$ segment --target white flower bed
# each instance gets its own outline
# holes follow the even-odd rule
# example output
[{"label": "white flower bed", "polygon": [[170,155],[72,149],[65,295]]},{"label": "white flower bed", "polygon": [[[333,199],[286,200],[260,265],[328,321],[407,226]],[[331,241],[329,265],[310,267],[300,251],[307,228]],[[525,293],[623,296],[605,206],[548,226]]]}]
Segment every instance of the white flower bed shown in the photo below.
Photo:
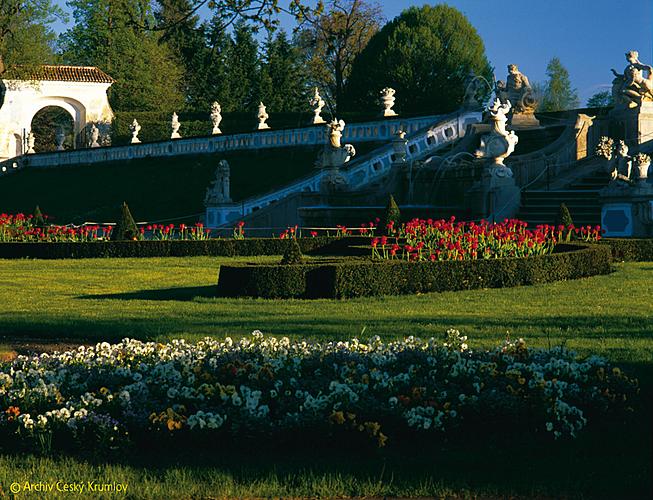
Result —
[{"label": "white flower bed", "polygon": [[530,351],[521,339],[488,352],[471,352],[457,330],[449,330],[443,342],[413,338],[384,344],[377,336],[366,343],[357,340],[321,343],[264,337],[259,331],[240,341],[207,339],[192,345],[180,339],[164,345],[127,339],[113,346],[106,342],[68,352],[18,358],[0,365],[0,442],[18,441],[31,446],[48,446],[53,442],[77,442],[100,449],[122,447],[162,432],[187,436],[200,433],[223,433],[233,435],[256,432],[273,437],[275,432],[329,428],[335,431],[363,432],[381,447],[394,432],[444,433],[489,420],[530,425],[532,431],[548,432],[554,437],[575,437],[592,416],[627,409],[637,384],[598,356],[579,361],[573,352],[560,348]]}]

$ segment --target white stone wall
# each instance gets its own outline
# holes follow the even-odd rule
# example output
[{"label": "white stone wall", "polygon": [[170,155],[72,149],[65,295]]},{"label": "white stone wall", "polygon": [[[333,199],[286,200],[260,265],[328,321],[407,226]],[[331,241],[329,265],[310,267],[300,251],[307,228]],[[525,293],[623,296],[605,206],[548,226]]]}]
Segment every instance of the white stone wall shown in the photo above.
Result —
[{"label": "white stone wall", "polygon": [[110,83],[93,83],[46,81],[30,82],[15,80],[2,80],[5,90],[4,101],[0,110],[0,161],[15,157],[23,153],[22,148],[22,139],[30,132],[32,120],[38,111],[48,106],[57,106],[67,111],[73,117],[75,138],[87,125],[93,123],[110,123],[113,119],[113,113],[108,102],[107,93]]}]

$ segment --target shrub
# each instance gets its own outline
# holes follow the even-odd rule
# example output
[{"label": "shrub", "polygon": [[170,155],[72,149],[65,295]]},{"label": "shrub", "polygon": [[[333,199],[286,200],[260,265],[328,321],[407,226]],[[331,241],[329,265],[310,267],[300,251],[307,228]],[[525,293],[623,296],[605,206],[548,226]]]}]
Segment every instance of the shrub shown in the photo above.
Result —
[{"label": "shrub", "polygon": [[[287,248],[287,241],[276,238],[248,238],[243,240],[224,239],[192,240],[104,241],[81,242],[9,242],[0,244],[0,258],[8,259],[23,258],[52,259],[99,258],[130,258],[206,256],[237,256],[282,255]],[[299,238],[298,243],[303,253],[318,251],[333,252],[344,251],[348,243],[338,238],[322,236],[313,238]]]},{"label": "shrub", "polygon": [[129,240],[137,240],[140,235],[138,228],[131,214],[128,206],[126,202],[123,202],[120,219],[112,233],[112,240],[116,241]]},{"label": "shrub", "polygon": [[36,227],[43,227],[46,225],[45,220],[39,206],[37,205],[35,209],[33,214],[32,225]]},{"label": "shrub", "polygon": [[303,261],[303,256],[299,245],[295,237],[290,237],[292,238],[288,238],[288,246],[281,260],[281,265],[288,265],[301,264]]},{"label": "shrub", "polygon": [[633,238],[627,239],[610,238],[601,240],[602,244],[608,245],[611,249],[613,258],[618,261],[628,261],[649,262],[653,262],[653,239],[637,239]]},{"label": "shrub", "polygon": [[221,266],[219,273],[218,293],[225,296],[251,296],[271,298],[304,297],[347,298],[361,296],[388,295],[451,291],[468,289],[508,287],[580,278],[611,272],[611,254],[607,247],[592,245],[566,244],[559,245],[553,254],[523,258],[485,259],[454,261],[380,261],[344,259],[338,261],[309,263],[292,267],[268,265]]},{"label": "shrub", "polygon": [[386,207],[383,222],[384,220],[384,230],[385,234],[393,234],[393,229],[397,229],[400,223],[401,219],[401,215],[400,210],[392,194],[390,194]]},{"label": "shrub", "polygon": [[555,226],[559,226],[561,225],[567,228],[572,225],[573,225],[573,221],[570,213],[565,203],[561,203],[560,205],[558,214],[555,221]]}]

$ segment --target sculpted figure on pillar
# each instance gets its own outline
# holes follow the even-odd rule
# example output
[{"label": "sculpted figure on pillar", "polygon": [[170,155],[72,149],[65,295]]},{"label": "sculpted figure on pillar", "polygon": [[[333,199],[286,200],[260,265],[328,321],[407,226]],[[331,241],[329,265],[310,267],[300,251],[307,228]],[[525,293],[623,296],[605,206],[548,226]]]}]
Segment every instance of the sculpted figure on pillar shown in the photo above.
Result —
[{"label": "sculpted figure on pillar", "polygon": [[528,78],[522,73],[521,73],[516,65],[510,64],[508,67],[508,73],[506,82],[498,81],[496,85],[496,90],[497,96],[504,104],[508,101],[510,101],[514,113],[522,113],[533,114],[537,106],[537,101],[534,96]]},{"label": "sculpted figure on pillar", "polygon": [[611,70],[615,77],[612,83],[613,87],[612,92],[616,105],[621,107],[634,108],[639,107],[644,102],[653,102],[653,67],[639,62],[639,55],[637,51],[630,51],[625,54],[628,64],[621,75],[613,69]]}]

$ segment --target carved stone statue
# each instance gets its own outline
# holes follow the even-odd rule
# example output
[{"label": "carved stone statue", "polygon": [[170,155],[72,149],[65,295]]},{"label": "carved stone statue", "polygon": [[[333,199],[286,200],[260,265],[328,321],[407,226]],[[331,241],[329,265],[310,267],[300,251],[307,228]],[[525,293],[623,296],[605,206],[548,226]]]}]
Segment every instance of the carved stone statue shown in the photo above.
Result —
[{"label": "carved stone statue", "polygon": [[171,135],[171,139],[177,139],[181,138],[181,137],[180,133],[179,135],[180,123],[178,119],[178,116],[175,111],[172,116],[171,123],[171,127],[172,131]]},{"label": "carved stone statue", "polygon": [[57,146],[56,149],[58,151],[65,151],[64,144],[66,136],[63,127],[59,126],[57,129],[57,132],[55,137]]},{"label": "carved stone statue", "polygon": [[138,135],[141,129],[141,127],[137,121],[135,118],[129,128],[131,132],[132,136],[130,143],[134,144],[142,142],[139,140]]},{"label": "carved stone statue", "polygon": [[100,133],[99,129],[97,128],[95,124],[92,124],[91,128],[90,137],[90,148],[96,148],[100,147],[100,145],[98,141]]},{"label": "carved stone statue", "polygon": [[384,107],[383,114],[384,117],[389,117],[398,116],[396,112],[392,109],[394,105],[396,100],[395,96],[396,92],[393,88],[386,87],[380,91],[380,99],[381,103]]},{"label": "carved stone statue", "polygon": [[646,183],[648,176],[648,171],[650,167],[651,163],[651,157],[648,155],[640,152],[633,157],[633,162],[635,167],[634,174],[635,180],[639,183]]},{"label": "carved stone statue", "polygon": [[334,120],[326,125],[329,136],[329,140],[322,151],[319,155],[316,162],[316,167],[325,170],[321,182],[321,189],[326,192],[330,193],[347,190],[347,182],[344,176],[340,173],[339,169],[347,163],[356,153],[354,146],[350,144],[341,145],[341,140],[345,125],[344,120]]},{"label": "carved stone statue", "polygon": [[320,95],[317,86],[314,90],[314,95],[309,104],[314,107],[313,111],[314,115],[312,122],[312,124],[324,124],[325,120],[321,116],[321,112],[324,107],[326,103],[325,102]]},{"label": "carved stone statue", "polygon": [[35,144],[35,138],[34,133],[30,131],[27,136],[27,145],[28,149],[27,150],[27,154],[34,154],[35,152],[35,148],[34,150]]},{"label": "carved stone statue", "polygon": [[217,102],[213,102],[211,108],[211,112],[210,116],[213,127],[212,132],[213,135],[217,135],[222,133],[219,127],[222,120],[221,109],[221,105]]},{"label": "carved stone statue", "polygon": [[205,206],[213,206],[221,204],[231,203],[232,201],[230,197],[230,166],[226,160],[221,160],[219,163],[215,173],[215,179],[211,182],[211,186],[207,189],[204,202]]},{"label": "carved stone statue", "polygon": [[266,122],[269,117],[266,111],[266,106],[261,102],[260,102],[258,111],[257,116],[259,122],[257,126],[257,130],[261,130],[270,129],[269,125]]},{"label": "carved stone statue", "polygon": [[537,101],[534,96],[528,78],[522,73],[521,73],[516,65],[510,64],[508,67],[508,73],[506,82],[498,81],[496,85],[496,94],[503,104],[510,101],[514,114],[533,114],[537,106]]},{"label": "carved stone statue", "polygon": [[487,158],[492,159],[495,167],[498,167],[502,176],[512,176],[512,172],[504,164],[504,159],[510,155],[514,150],[518,142],[518,138],[514,131],[506,131],[507,116],[511,109],[511,104],[509,100],[503,103],[497,98],[492,105],[488,107],[487,111],[491,121],[492,127],[491,132],[481,137],[480,147],[475,154],[477,158]]},{"label": "carved stone statue", "polygon": [[[629,154],[629,148],[623,140],[620,140],[616,147],[613,139],[605,136],[600,138],[596,148],[596,154],[606,160],[606,170],[610,173],[611,185],[615,182],[627,185],[631,184],[633,169],[633,159]],[[638,161],[645,160],[648,155],[638,155]]]},{"label": "carved stone statue", "polygon": [[653,101],[653,67],[642,63],[638,59],[639,55],[637,51],[630,51],[625,54],[628,64],[624,70],[623,74],[618,73],[613,69],[611,70],[614,76],[612,92],[615,99],[615,104],[622,107],[633,108],[641,106],[642,102],[649,102]]},{"label": "carved stone statue", "polygon": [[483,82],[481,78],[475,74],[473,70],[470,70],[464,82],[465,94],[464,92],[462,107],[471,110],[476,110],[481,108],[481,103],[479,99],[479,93],[483,88]]}]

